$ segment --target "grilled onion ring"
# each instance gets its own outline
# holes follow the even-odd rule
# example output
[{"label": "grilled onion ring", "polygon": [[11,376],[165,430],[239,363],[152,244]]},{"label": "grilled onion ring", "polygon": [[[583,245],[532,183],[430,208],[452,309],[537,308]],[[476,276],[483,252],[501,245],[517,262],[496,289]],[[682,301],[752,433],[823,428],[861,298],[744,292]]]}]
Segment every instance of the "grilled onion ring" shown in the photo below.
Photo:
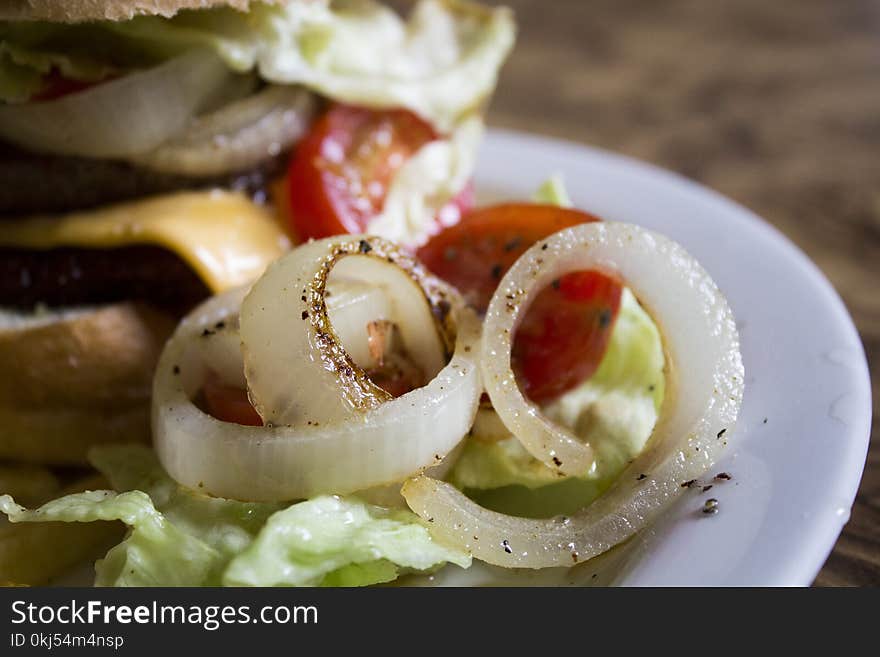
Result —
[{"label": "grilled onion ring", "polygon": [[447,324],[447,311],[455,293],[451,287],[428,275],[422,266],[391,243],[378,237],[348,235],[310,242],[299,247],[270,266],[242,303],[240,323],[245,369],[251,401],[266,423],[304,427],[355,418],[364,411],[377,408],[391,397],[373,383],[340,343],[328,316],[325,295],[327,282],[331,271],[348,278],[362,280],[387,289],[395,308],[391,319],[399,328],[410,355],[430,377],[443,369],[446,346],[452,344],[452,326]]},{"label": "grilled onion ring", "polygon": [[505,275],[491,303],[484,329],[482,367],[486,386],[501,419],[533,455],[546,459],[553,453],[577,463],[575,470],[590,459],[588,445],[574,442],[521,396],[510,368],[510,345],[517,319],[534,295],[558,276],[575,270],[597,269],[616,274],[627,283],[658,324],[667,354],[667,393],[658,422],[645,449],[602,497],[570,518],[538,520],[513,517],[484,509],[448,484],[421,475],[405,483],[401,493],[415,513],[433,522],[432,529],[442,538],[468,548],[476,558],[499,566],[536,568],[571,565],[598,555],[641,529],[682,491],[681,483],[699,477],[715,462],[736,420],[742,400],[744,375],[736,326],[729,305],[705,270],[680,246],[665,237],[625,223],[593,223],[564,230],[533,246]]},{"label": "grilled onion ring", "polygon": [[[301,259],[309,253],[316,268],[310,272],[306,295],[295,282],[293,306],[283,307],[290,320],[274,327],[273,341],[257,342],[248,327],[260,322],[262,293],[274,287],[262,285],[263,277],[250,293],[239,288],[208,300],[183,320],[163,351],[154,380],[152,413],[155,448],[165,469],[179,483],[213,495],[243,500],[268,501],[300,499],[323,493],[344,494],[405,479],[441,461],[460,442],[473,421],[481,391],[479,371],[479,321],[454,289],[425,274],[422,267],[379,238],[348,236],[305,245],[284,258]],[[346,353],[326,319],[323,285],[334,262],[348,255],[366,256],[389,269],[398,264],[434,306],[443,334],[455,342],[452,357],[428,384],[394,399],[379,398],[365,374]],[[324,422],[303,419],[296,427],[280,424],[256,428],[223,422],[203,412],[193,402],[212,364],[206,361],[197,341],[219,324],[235,326],[239,311],[243,351],[252,355],[271,348],[271,343],[297,331],[310,338],[306,358],[287,359],[285,366],[312,388],[329,386],[326,397],[345,397],[346,386],[358,385],[358,393],[348,392],[349,398],[376,397],[373,402]],[[337,363],[341,367],[326,378],[315,377],[314,363]],[[263,276],[274,276],[287,269],[280,261]],[[261,406],[268,417],[277,417],[263,398]],[[301,320],[302,311],[316,314],[312,321]],[[262,319],[265,326],[276,316],[266,314]],[[285,302],[275,298],[268,300],[275,307]],[[263,358],[250,359],[249,370]]]},{"label": "grilled onion ring", "polygon": [[303,88],[270,85],[264,89],[242,99],[238,99],[210,113],[193,118],[180,134],[169,139],[148,152],[128,158],[130,162],[162,173],[198,177],[213,176],[249,170],[289,149],[302,137],[309,125],[316,106],[316,98]]}]

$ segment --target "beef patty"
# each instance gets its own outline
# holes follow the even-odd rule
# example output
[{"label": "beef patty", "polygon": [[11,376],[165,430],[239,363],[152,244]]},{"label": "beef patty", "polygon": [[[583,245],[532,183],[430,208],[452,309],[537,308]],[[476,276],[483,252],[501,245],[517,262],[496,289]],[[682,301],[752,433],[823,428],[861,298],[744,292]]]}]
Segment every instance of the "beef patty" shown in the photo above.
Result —
[{"label": "beef patty", "polygon": [[282,174],[287,160],[287,152],[267,159],[257,167],[247,171],[208,177],[195,177],[162,173],[120,161],[49,155],[29,153],[0,142],[0,220],[36,214],[47,214],[89,209],[104,205],[158,194],[215,187],[241,191],[259,200],[265,199],[268,185],[273,179]]},{"label": "beef patty", "polygon": [[210,295],[210,291],[194,271],[174,253],[157,246],[139,245],[111,249],[65,248],[34,250],[0,247],[0,306],[29,310],[41,303],[54,307],[104,304],[129,300],[144,301],[179,317]]}]

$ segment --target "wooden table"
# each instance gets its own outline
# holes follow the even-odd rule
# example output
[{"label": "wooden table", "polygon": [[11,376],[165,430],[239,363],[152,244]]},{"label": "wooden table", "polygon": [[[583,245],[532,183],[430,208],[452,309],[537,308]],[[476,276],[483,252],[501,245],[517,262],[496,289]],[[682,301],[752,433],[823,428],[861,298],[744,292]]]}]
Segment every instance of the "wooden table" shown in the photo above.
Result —
[{"label": "wooden table", "polygon": [[820,266],[843,297],[858,326],[875,378],[873,440],[861,488],[849,523],[817,579],[819,585],[880,585],[880,389],[880,195],[880,3],[870,0],[725,1],[685,0],[506,0],[516,11],[521,32],[515,53],[507,65],[489,115],[491,124],[563,137],[631,155],[674,170],[732,197],[780,228]]}]

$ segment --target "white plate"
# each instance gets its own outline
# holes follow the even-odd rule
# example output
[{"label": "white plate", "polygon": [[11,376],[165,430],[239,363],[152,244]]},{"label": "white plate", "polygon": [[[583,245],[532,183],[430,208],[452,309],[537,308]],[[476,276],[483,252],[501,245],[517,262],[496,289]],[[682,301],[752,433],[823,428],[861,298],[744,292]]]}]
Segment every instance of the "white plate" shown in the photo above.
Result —
[{"label": "white plate", "polygon": [[[732,201],[674,174],[617,155],[569,143],[493,129],[480,154],[475,188],[505,199],[527,198],[550,173],[562,173],[575,205],[609,220],[635,223],[663,233],[684,245],[706,268],[730,301],[739,325],[746,373],[745,398],[737,428],[729,437],[728,453],[712,472],[728,471],[734,479],[714,486],[711,493],[687,492],[661,520],[610,558],[552,575],[556,583],[598,582],[631,585],[809,585],[816,576],[848,518],[863,469],[870,432],[871,402],[868,369],[860,339],[840,298],[814,264],[775,229]],[[475,571],[456,583],[486,583],[500,583],[494,570]],[[719,513],[711,517],[699,512],[704,500],[709,496],[719,499]]]}]

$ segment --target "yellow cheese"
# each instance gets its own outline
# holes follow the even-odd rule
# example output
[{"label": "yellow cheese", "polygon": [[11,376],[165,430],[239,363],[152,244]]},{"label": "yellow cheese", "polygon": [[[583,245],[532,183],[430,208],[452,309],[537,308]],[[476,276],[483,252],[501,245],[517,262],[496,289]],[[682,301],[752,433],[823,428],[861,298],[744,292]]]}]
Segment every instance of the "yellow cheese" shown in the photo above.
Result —
[{"label": "yellow cheese", "polygon": [[157,245],[174,252],[198,274],[212,291],[216,292],[255,280],[268,264],[290,248],[290,243],[270,212],[240,194],[216,190],[208,192],[191,192],[168,195],[106,207],[96,210],[49,217],[36,217],[0,222],[0,246],[34,249],[47,249],[59,247],[108,248],[134,245]]}]

